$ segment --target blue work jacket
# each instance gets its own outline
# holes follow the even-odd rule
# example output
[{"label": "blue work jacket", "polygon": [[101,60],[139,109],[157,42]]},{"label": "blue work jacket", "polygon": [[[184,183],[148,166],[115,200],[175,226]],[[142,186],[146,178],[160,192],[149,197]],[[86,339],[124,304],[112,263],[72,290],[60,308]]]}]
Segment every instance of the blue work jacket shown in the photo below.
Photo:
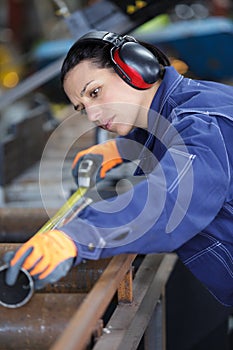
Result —
[{"label": "blue work jacket", "polygon": [[82,211],[80,215],[61,229],[74,240],[78,249],[77,263],[84,259],[98,259],[124,253],[138,253],[142,254],[168,252],[176,252],[181,260],[222,304],[233,306],[233,182],[232,178],[233,164],[233,87],[213,82],[196,80],[183,77],[172,67],[167,67],[162,81],[155,95],[148,113],[148,131],[136,128],[128,136],[116,138],[118,149],[123,159],[127,161],[137,160],[138,165],[134,175],[143,175],[143,180],[125,193],[111,199],[95,203]]}]

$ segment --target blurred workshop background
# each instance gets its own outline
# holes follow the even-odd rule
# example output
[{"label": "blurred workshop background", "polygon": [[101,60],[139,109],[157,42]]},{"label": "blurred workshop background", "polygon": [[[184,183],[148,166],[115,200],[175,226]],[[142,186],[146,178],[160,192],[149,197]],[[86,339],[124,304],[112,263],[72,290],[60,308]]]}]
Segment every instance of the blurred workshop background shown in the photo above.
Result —
[{"label": "blurred workshop background", "polygon": [[[45,208],[48,213],[56,211],[75,189],[71,174],[71,165],[75,152],[113,136],[90,127],[85,119],[76,119],[74,111],[61,89],[59,77],[61,62],[73,42],[87,31],[94,29],[120,32],[124,34],[132,34],[137,38],[157,45],[168,54],[173,66],[183,75],[199,79],[213,80],[233,85],[233,0],[170,0],[136,1],[34,0],[0,0],[0,211],[0,227],[9,213],[9,221],[25,232],[25,224],[35,209]],[[233,350],[233,317],[228,316],[229,311],[217,304],[178,262],[167,287],[167,350]],[[6,225],[1,231],[3,239],[7,239]],[[128,168],[121,168],[121,172],[128,174]],[[16,209],[28,208],[24,212]],[[8,213],[4,209],[13,209]],[[12,210],[15,214],[13,222]],[[22,214],[23,221],[19,219]]]}]

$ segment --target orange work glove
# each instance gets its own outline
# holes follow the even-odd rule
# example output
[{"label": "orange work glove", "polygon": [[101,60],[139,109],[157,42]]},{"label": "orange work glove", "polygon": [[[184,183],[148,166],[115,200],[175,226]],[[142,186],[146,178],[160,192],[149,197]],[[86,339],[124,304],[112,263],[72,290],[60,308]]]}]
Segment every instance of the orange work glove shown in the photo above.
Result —
[{"label": "orange work glove", "polygon": [[78,186],[78,177],[79,167],[82,160],[91,159],[97,164],[99,164],[97,172],[94,173],[96,178],[91,180],[92,185],[93,184],[105,178],[107,172],[113,168],[121,164],[123,161],[118,151],[115,140],[109,140],[104,143],[96,145],[82,151],[78,152],[73,162],[72,167],[72,174]]},{"label": "orange work glove", "polygon": [[55,282],[65,275],[73,265],[74,259],[77,255],[77,249],[72,239],[62,232],[57,230],[53,230],[37,234],[24,244],[15,252],[7,252],[4,257],[5,262],[9,264],[9,267],[6,273],[6,283],[9,285],[14,285],[17,279],[19,272],[22,267],[30,272],[35,282],[35,289],[43,288],[46,284]]}]

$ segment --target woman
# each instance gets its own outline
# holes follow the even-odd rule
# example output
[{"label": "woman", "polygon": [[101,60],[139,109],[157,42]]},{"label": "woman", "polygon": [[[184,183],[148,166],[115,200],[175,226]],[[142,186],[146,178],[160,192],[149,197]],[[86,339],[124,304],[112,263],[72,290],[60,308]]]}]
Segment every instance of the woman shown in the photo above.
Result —
[{"label": "woman", "polygon": [[233,182],[232,178],[233,150],[232,128],[233,124],[233,88],[222,84],[185,78],[170,66],[168,58],[155,47],[144,43],[139,43],[133,38],[105,32],[93,32],[82,37],[71,47],[63,64],[61,76],[64,90],[76,110],[85,112],[88,119],[100,127],[117,133],[119,137],[78,153],[73,164],[73,175],[78,183],[78,170],[81,160],[91,157],[102,159],[97,181],[105,177],[107,171],[125,161],[140,161],[134,175],[144,175],[144,179],[131,190],[108,201],[101,201],[83,210],[81,214],[59,230],[50,231],[33,237],[18,250],[13,258],[9,255],[5,258],[10,264],[7,274],[7,283],[13,284],[21,266],[29,270],[35,279],[36,289],[63,277],[71,267],[85,259],[97,259],[123,253],[141,253],[176,252],[181,260],[222,304],[233,306]]}]

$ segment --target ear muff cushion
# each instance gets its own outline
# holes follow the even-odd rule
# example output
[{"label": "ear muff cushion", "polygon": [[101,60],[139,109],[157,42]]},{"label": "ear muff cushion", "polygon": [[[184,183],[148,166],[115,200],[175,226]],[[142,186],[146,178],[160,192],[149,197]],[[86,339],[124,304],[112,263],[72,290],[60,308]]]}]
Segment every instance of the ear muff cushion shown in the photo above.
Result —
[{"label": "ear muff cushion", "polygon": [[[135,42],[125,42],[121,47],[114,50],[113,54],[113,58],[116,65],[119,71],[118,73],[121,75],[125,74],[127,76],[121,76],[126,82],[135,87],[140,89],[144,89],[148,88],[158,80],[160,76],[160,66],[158,61],[156,57],[147,49],[141,45]],[[130,81],[126,80],[130,79]]]}]

